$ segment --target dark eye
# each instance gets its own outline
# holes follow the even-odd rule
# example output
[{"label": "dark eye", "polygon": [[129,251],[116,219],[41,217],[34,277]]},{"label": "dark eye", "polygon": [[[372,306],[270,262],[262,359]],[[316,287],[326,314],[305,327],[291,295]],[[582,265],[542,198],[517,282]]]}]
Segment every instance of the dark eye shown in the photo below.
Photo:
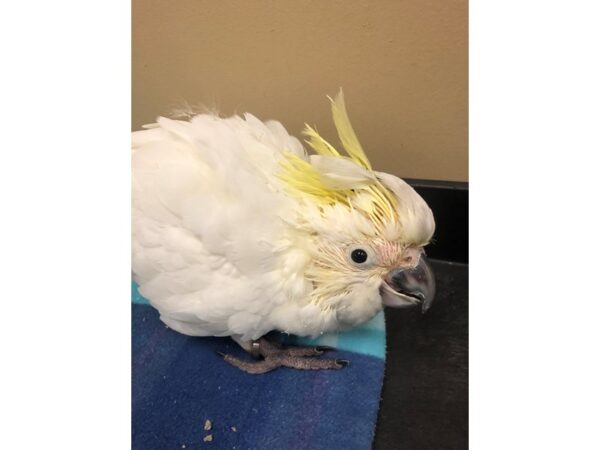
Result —
[{"label": "dark eye", "polygon": [[366,251],[362,249],[356,249],[351,252],[351,257],[354,262],[358,264],[364,263],[368,258],[368,255]]}]

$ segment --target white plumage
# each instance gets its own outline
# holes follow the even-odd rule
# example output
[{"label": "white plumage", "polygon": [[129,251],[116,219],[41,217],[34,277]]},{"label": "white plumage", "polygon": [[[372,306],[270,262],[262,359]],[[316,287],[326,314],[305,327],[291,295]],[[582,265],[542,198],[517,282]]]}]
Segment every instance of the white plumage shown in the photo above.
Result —
[{"label": "white plumage", "polygon": [[[250,114],[225,118],[203,113],[185,122],[162,117],[147,129],[133,133],[133,274],[141,293],[159,310],[162,320],[173,329],[188,335],[207,336],[233,336],[240,340],[257,339],[273,329],[300,335],[313,335],[356,325],[371,319],[382,307],[381,286],[386,273],[398,264],[404,251],[409,248],[420,248],[430,240],[434,226],[431,212],[423,200],[404,182],[393,176],[376,172],[354,159],[323,154],[308,156],[299,140],[289,135],[278,121],[263,122]],[[350,197],[345,203],[316,201],[314,196],[295,193],[285,176],[286,162],[291,159],[309,162],[319,175],[319,184]],[[395,219],[376,226],[369,214],[374,195],[366,189],[375,183],[384,187],[397,202]],[[348,258],[349,251],[358,245],[369,250],[370,263],[359,267]]]}]

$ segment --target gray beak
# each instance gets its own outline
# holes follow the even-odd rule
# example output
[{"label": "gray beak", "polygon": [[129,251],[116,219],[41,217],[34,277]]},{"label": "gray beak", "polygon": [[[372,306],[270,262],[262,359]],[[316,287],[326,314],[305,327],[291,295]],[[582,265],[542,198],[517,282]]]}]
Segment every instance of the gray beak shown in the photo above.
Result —
[{"label": "gray beak", "polygon": [[415,267],[407,269],[397,268],[390,271],[385,278],[381,288],[382,297],[384,305],[394,307],[421,306],[423,314],[428,310],[432,303],[435,295],[435,280],[433,272],[424,255],[421,255],[419,262]]}]

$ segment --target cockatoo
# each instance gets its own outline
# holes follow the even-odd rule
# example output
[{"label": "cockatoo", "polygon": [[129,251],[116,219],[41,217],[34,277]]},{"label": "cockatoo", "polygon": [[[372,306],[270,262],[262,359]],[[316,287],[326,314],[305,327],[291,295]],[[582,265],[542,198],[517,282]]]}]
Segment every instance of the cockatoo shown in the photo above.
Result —
[{"label": "cockatoo", "polygon": [[404,180],[386,173],[374,171],[350,123],[341,90],[331,102],[333,118],[345,155],[309,125],[303,130],[312,154],[276,120],[262,121],[251,114],[222,118],[215,114],[198,114],[181,121],[159,116],[157,122],[133,133],[132,270],[141,294],[159,311],[161,320],[172,329],[189,336],[229,336],[260,359],[252,363],[224,354],[226,361],[250,373],[262,373],[281,366],[305,369],[338,369],[348,361],[310,357],[320,355],[326,348],[282,348],[263,338],[270,330],[310,337],[358,326],[373,318],[384,306],[421,305],[424,311],[431,305],[435,285],[422,248],[429,243],[435,228],[433,214],[424,200]]}]

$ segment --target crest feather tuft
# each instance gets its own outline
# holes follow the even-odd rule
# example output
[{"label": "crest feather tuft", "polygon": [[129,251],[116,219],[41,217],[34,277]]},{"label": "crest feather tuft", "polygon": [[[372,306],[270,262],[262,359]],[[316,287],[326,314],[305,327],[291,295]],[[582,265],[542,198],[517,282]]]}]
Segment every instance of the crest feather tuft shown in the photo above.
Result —
[{"label": "crest feather tuft", "polygon": [[355,133],[350,121],[346,110],[344,96],[341,88],[334,100],[330,98],[333,118],[338,134],[344,148],[352,160],[363,167],[370,170],[372,169],[371,165]]},{"label": "crest feather tuft", "polygon": [[381,182],[376,175],[352,127],[346,110],[343,93],[341,89],[334,99],[330,98],[332,105],[332,113],[335,125],[347,156],[338,151],[335,147],[318,134],[315,128],[306,125],[303,133],[307,138],[306,143],[318,154],[307,160],[291,152],[285,152],[281,162],[282,171],[280,177],[290,191],[300,197],[314,202],[322,206],[339,204],[348,208],[360,211],[376,225],[378,229],[382,229],[390,222],[398,222],[398,206],[396,198]]}]

